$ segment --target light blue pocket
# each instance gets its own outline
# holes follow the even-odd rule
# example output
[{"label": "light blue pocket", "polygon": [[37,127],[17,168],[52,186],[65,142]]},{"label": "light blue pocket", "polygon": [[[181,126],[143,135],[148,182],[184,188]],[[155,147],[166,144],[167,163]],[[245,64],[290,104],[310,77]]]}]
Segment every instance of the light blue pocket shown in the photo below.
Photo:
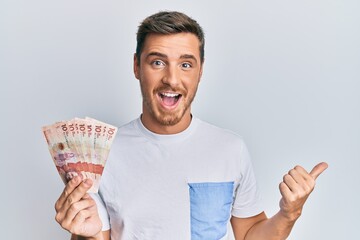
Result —
[{"label": "light blue pocket", "polygon": [[205,183],[189,183],[190,200],[191,232],[191,240],[218,240],[225,236],[227,231],[227,224],[230,218],[230,215],[233,197],[233,188],[234,182],[209,182]]}]

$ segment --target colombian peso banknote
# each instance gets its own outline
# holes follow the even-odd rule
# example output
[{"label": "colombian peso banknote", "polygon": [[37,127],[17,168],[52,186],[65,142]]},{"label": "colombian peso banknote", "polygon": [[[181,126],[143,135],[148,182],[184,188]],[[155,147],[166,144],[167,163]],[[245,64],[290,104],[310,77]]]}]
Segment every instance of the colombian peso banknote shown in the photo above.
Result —
[{"label": "colombian peso banknote", "polygon": [[75,176],[79,176],[83,179],[92,179],[94,185],[87,191],[93,193],[98,191],[101,177],[111,146],[117,132],[117,128],[109,124],[87,117],[85,119],[77,118],[67,121],[63,121],[57,122],[52,125],[41,127],[47,143],[49,151],[62,180],[65,184]]}]

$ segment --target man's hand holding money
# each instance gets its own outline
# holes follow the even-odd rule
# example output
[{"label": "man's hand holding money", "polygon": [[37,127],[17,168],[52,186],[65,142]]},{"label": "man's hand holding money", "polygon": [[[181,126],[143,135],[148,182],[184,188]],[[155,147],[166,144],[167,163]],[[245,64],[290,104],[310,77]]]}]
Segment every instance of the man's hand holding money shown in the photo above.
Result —
[{"label": "man's hand holding money", "polygon": [[100,240],[104,238],[101,231],[102,227],[102,223],[100,219],[95,201],[93,200],[87,192],[92,186],[92,182],[89,178],[83,181],[82,182],[81,177],[77,176],[68,182],[64,190],[55,204],[56,214],[55,220],[66,230],[75,235],[86,237],[86,239],[93,239]]}]

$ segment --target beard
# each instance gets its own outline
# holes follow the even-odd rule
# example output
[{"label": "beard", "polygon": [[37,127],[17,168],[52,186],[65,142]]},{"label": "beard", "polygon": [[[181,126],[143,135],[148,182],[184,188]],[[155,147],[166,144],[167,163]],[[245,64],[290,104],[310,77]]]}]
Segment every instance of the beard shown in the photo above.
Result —
[{"label": "beard", "polygon": [[[143,99],[143,105],[147,110],[152,118],[159,123],[164,126],[173,126],[180,122],[187,111],[190,107],[195,97],[197,90],[197,86],[193,92],[188,92],[184,89],[180,88],[172,88],[168,86],[161,86],[157,88],[151,93],[147,92],[144,86],[140,83],[141,87],[141,91]],[[180,104],[173,110],[166,110],[158,107],[158,100],[156,96],[161,92],[171,91],[182,94],[178,100]]]}]

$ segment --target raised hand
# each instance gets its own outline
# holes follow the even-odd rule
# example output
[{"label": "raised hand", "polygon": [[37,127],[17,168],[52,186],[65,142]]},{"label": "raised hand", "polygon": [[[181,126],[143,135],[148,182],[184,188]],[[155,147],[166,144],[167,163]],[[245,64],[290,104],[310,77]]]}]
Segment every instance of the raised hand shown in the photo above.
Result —
[{"label": "raised hand", "polygon": [[302,166],[297,166],[289,171],[283,178],[283,182],[280,183],[279,187],[282,198],[280,201],[280,213],[288,219],[288,220],[293,221],[300,217],[303,207],[308,197],[313,190],[314,189],[317,177],[324,171],[328,168],[328,163],[323,162],[316,165],[309,174]]},{"label": "raised hand", "polygon": [[102,223],[98,214],[97,207],[95,201],[86,193],[88,189],[90,189],[92,185],[92,181],[89,179],[82,181],[80,177],[76,177],[69,181],[64,190],[55,205],[56,214],[55,218],[58,223],[66,230],[75,235],[86,237],[92,237],[95,239],[101,239],[101,235]]}]

